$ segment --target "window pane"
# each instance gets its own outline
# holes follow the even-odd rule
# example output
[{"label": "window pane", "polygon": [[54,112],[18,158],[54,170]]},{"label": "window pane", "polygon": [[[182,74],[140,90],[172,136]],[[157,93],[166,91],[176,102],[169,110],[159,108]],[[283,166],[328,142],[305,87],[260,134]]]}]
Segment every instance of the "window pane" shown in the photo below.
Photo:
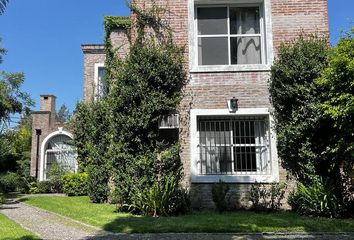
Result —
[{"label": "window pane", "polygon": [[259,34],[260,32],[259,11],[259,7],[245,7],[241,8],[230,8],[230,33],[233,34]]},{"label": "window pane", "polygon": [[228,64],[228,38],[226,37],[199,37],[198,40],[198,61],[199,65],[223,65]]},{"label": "window pane", "polygon": [[199,142],[199,163],[198,167],[201,175],[226,174],[266,174],[270,172],[271,168],[269,160],[269,142],[265,139],[269,138],[269,132],[266,130],[268,125],[263,117],[259,118],[236,118],[228,119],[204,117],[198,120]]},{"label": "window pane", "polygon": [[261,64],[261,50],[260,37],[232,37],[230,43],[231,41],[231,64]]},{"label": "window pane", "polygon": [[98,96],[101,97],[105,96],[107,94],[108,90],[108,85],[105,76],[106,72],[104,67],[99,67],[98,70]]},{"label": "window pane", "polygon": [[256,148],[254,147],[248,146],[245,146],[241,147],[234,147],[234,171],[237,172],[252,172],[257,171],[256,154]]},{"label": "window pane", "polygon": [[227,8],[225,7],[215,7],[211,8],[198,8],[197,10],[198,24],[198,34],[205,35],[226,34],[227,34]]}]

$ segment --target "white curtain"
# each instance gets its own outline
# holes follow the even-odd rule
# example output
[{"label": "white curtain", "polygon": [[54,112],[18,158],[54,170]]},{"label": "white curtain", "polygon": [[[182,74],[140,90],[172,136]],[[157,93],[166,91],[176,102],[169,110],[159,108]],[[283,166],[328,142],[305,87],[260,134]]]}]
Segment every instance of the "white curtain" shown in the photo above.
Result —
[{"label": "white curtain", "polygon": [[[237,64],[261,64],[261,50],[260,37],[257,36],[253,37],[237,37]],[[236,19],[237,17],[236,24],[237,34],[259,34],[259,16],[257,8],[237,8],[236,13]]]}]

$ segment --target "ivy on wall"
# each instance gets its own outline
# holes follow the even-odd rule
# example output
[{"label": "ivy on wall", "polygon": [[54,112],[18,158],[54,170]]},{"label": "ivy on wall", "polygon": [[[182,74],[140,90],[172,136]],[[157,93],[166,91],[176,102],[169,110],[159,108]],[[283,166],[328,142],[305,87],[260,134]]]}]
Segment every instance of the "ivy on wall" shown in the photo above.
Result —
[{"label": "ivy on wall", "polygon": [[[109,199],[124,205],[133,205],[138,192],[145,191],[154,184],[165,181],[166,176],[172,176],[179,181],[182,176],[181,162],[179,156],[179,144],[176,138],[167,140],[162,137],[158,125],[160,116],[176,111],[182,97],[182,90],[186,83],[186,74],[183,67],[184,58],[183,54],[184,49],[173,44],[171,31],[158,15],[162,10],[154,7],[144,10],[132,5],[132,11],[136,17],[136,21],[132,24],[127,18],[106,17],[105,21],[106,39],[105,38],[107,80],[109,84],[109,92],[107,96],[95,102],[79,104],[73,124],[76,145],[78,149],[80,168],[89,173],[89,196],[93,202],[104,202]],[[130,43],[130,51],[124,59],[120,58],[111,43],[109,37],[112,31],[118,27],[126,29]],[[130,34],[133,28],[134,34]]]}]

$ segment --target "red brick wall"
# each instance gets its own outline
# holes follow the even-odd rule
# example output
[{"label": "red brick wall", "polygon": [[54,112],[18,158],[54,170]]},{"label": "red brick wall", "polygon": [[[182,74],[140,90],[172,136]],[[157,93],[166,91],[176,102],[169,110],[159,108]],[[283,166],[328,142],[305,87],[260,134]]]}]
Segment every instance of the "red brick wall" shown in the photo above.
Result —
[{"label": "red brick wall", "polygon": [[[190,184],[190,150],[189,121],[189,109],[194,108],[207,109],[226,108],[226,101],[234,96],[239,98],[239,108],[266,107],[271,107],[269,100],[268,83],[270,75],[270,71],[262,71],[260,72],[228,72],[206,73],[188,73],[189,83],[185,89],[185,96],[180,107],[181,122],[180,137],[182,144],[182,148],[181,155],[184,167],[185,176],[184,181],[185,186],[189,187],[191,191],[193,201],[195,206],[212,206],[210,192],[211,184]],[[274,54],[276,57],[277,49],[281,43],[295,39],[301,32],[308,34],[316,34],[324,36],[328,36],[328,25],[327,0],[271,0],[272,28]],[[159,0],[154,3],[165,7],[168,11],[161,17],[171,26],[173,30],[174,41],[181,46],[185,46],[186,66],[188,70],[188,0]],[[238,192],[238,201],[241,201],[250,186],[246,184],[233,184],[233,191]],[[149,1],[135,0],[140,7],[149,7]],[[281,180],[285,180],[286,176],[286,171],[281,168],[280,173]]]}]

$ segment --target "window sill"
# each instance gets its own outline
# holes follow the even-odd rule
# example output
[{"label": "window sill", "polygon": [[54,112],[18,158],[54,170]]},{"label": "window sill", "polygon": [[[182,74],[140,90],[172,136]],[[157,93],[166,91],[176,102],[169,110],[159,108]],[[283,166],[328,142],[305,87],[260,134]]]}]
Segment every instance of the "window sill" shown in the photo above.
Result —
[{"label": "window sill", "polygon": [[270,71],[271,69],[271,65],[261,64],[254,64],[252,65],[213,65],[197,66],[191,67],[190,72],[193,73],[212,72],[243,72],[266,71]]},{"label": "window sill", "polygon": [[191,182],[194,183],[215,183],[221,181],[228,183],[266,183],[279,182],[279,178],[278,176],[268,175],[246,175],[242,176],[228,175],[192,175],[191,178]]}]

